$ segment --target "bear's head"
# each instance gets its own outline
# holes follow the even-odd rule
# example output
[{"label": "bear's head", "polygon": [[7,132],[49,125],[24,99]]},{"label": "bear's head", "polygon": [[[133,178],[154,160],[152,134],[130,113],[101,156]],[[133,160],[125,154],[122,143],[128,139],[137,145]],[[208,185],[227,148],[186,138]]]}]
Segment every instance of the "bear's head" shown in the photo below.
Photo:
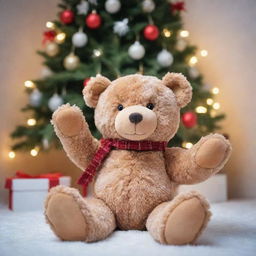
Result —
[{"label": "bear's head", "polygon": [[121,77],[111,82],[110,80],[98,74],[95,78],[91,78],[89,82],[83,91],[85,101],[88,106],[95,108],[95,122],[96,126],[104,138],[123,139],[139,141],[140,140],[163,141],[169,141],[176,133],[179,125],[180,117],[180,108],[184,107],[190,102],[192,95],[192,89],[188,81],[182,74],[172,73],[167,73],[161,80],[152,76],[145,76],[137,74]]}]

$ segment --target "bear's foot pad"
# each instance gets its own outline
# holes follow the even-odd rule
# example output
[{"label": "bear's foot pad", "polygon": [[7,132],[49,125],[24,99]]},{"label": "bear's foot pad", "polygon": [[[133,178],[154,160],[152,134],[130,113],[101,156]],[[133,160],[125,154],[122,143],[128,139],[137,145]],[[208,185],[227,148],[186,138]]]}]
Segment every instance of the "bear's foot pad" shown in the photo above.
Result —
[{"label": "bear's foot pad", "polygon": [[85,240],[86,236],[87,225],[83,213],[82,213],[78,203],[72,195],[63,193],[62,192],[58,192],[50,196],[48,200],[47,207],[45,213],[48,220],[53,230],[58,237],[63,240],[74,241],[81,241]]}]

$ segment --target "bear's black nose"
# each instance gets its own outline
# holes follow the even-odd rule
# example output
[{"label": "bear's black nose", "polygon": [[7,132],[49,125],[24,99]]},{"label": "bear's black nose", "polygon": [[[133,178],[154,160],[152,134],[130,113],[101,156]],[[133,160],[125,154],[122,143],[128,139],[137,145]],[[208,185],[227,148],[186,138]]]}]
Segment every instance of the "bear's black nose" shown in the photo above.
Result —
[{"label": "bear's black nose", "polygon": [[131,113],[129,116],[129,118],[130,122],[136,124],[142,121],[143,120],[143,116],[139,113]]}]

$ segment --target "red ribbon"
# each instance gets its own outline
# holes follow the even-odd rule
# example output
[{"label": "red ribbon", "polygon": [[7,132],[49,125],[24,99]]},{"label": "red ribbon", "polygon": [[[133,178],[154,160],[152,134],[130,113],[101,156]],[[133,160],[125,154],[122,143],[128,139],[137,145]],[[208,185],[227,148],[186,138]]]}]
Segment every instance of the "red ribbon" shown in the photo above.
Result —
[{"label": "red ribbon", "polygon": [[47,43],[45,42],[52,41],[55,39],[56,33],[54,30],[48,30],[50,31],[45,31],[43,34],[43,39],[42,44],[44,45]]},{"label": "red ribbon", "polygon": [[14,177],[7,178],[5,184],[5,188],[8,189],[9,189],[9,208],[12,209],[12,181],[15,179],[38,179],[45,178],[49,179],[49,189],[55,186],[59,185],[59,178],[63,175],[60,173],[49,173],[37,175],[31,175],[24,173],[20,171],[17,171]]},{"label": "red ribbon", "polygon": [[182,1],[178,1],[180,2],[172,3],[171,4],[171,11],[173,12],[175,12],[178,11],[176,12],[185,11],[185,3]]}]

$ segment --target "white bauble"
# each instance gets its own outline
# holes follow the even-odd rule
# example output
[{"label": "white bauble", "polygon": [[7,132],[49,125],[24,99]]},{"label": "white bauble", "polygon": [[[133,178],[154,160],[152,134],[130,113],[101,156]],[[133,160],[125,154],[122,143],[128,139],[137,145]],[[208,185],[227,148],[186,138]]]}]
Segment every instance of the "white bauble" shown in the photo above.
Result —
[{"label": "white bauble", "polygon": [[199,71],[196,69],[198,68],[192,67],[189,68],[189,73],[190,77],[194,79],[198,77],[199,75]]},{"label": "white bauble", "polygon": [[119,0],[107,0],[105,3],[105,7],[106,11],[112,14],[116,13],[120,10],[121,6],[121,4]]},{"label": "white bauble", "polygon": [[86,45],[88,40],[88,39],[87,35],[83,32],[79,32],[81,31],[74,33],[72,37],[72,42],[75,47],[82,47]]},{"label": "white bauble", "polygon": [[113,29],[114,33],[118,34],[119,36],[123,36],[127,34],[129,30],[128,21],[128,19],[126,18],[121,21],[118,21],[114,23],[114,25]]},{"label": "white bauble", "polygon": [[72,70],[76,69],[79,65],[80,64],[80,60],[78,56],[77,57],[74,53],[70,53],[69,55],[65,57],[64,62],[64,67],[68,70]]},{"label": "white bauble", "polygon": [[47,138],[43,138],[42,143],[43,147],[45,150],[49,149],[50,144],[49,146],[49,140]]},{"label": "white bauble", "polygon": [[186,46],[187,48],[187,42],[183,39],[179,39],[176,44],[176,46],[175,46],[178,51],[182,51],[185,50]]},{"label": "white bauble", "polygon": [[34,107],[38,107],[40,105],[42,98],[42,94],[39,90],[35,89],[30,95],[29,97],[29,101],[30,105]]},{"label": "white bauble", "polygon": [[140,44],[141,43],[137,41],[129,47],[128,52],[129,56],[133,59],[138,60],[143,58],[145,54],[145,48]]},{"label": "white bauble", "polygon": [[81,15],[86,15],[88,13],[89,7],[89,3],[86,1],[81,1],[80,4],[79,4],[76,6],[78,14]]},{"label": "white bauble", "polygon": [[155,4],[153,0],[144,0],[142,3],[142,7],[143,11],[147,13],[151,13],[155,8]]},{"label": "white bauble", "polygon": [[46,54],[51,57],[52,57],[56,56],[59,52],[59,48],[58,44],[57,44],[54,42],[51,42],[47,43],[45,50]]},{"label": "white bauble", "polygon": [[53,73],[51,69],[46,66],[43,66],[40,73],[41,73],[40,76],[41,74],[41,78],[46,78],[52,75]]},{"label": "white bauble", "polygon": [[157,58],[157,62],[158,62],[160,66],[165,67],[166,67],[170,66],[173,62],[173,56],[170,52],[165,49],[162,50],[162,51],[158,53]]},{"label": "white bauble", "polygon": [[51,111],[55,111],[57,108],[63,104],[63,100],[62,97],[61,97],[56,93],[49,99],[48,104],[48,106]]}]

